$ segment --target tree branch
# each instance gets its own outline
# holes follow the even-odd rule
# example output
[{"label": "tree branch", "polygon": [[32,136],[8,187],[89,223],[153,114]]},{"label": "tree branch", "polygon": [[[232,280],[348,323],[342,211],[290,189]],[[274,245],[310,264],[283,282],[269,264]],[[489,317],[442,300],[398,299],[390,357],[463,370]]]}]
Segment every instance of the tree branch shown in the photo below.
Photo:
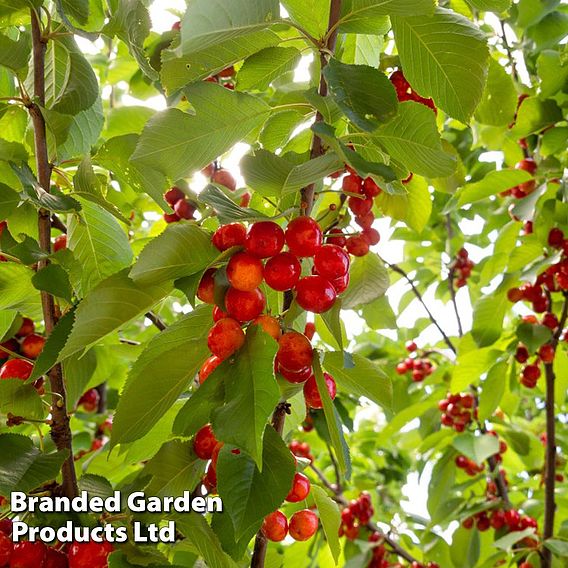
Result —
[{"label": "tree branch", "polygon": [[164,331],[165,330],[167,326],[166,325],[163,321],[158,315],[151,311],[150,311],[145,314],[145,317],[149,319],[155,327],[157,327],[160,331]]},{"label": "tree branch", "polygon": [[404,270],[397,265],[389,263],[385,261],[385,262],[390,269],[404,277],[411,287],[414,294],[426,311],[430,320],[438,330],[442,336],[446,344],[455,355],[457,352],[455,347],[450,339],[441,327],[438,322],[429,309],[421,295],[412,280]]},{"label": "tree branch", "polygon": [[[545,512],[543,536],[543,541],[553,537],[556,506],[555,498],[556,468],[556,452],[555,395],[555,382],[556,378],[553,363],[545,363],[546,399],[546,437],[545,460]],[[551,342],[552,346],[556,350],[568,317],[568,295],[565,293],[565,299],[557,330]],[[550,550],[543,548],[543,568],[550,568],[552,564],[552,555]]]},{"label": "tree branch", "polygon": [[515,81],[518,82],[519,78],[518,73],[512,51],[507,39],[506,35],[505,22],[502,20],[500,20],[500,25],[502,33],[501,37],[503,45],[505,49],[510,62],[512,75]]},{"label": "tree branch", "polygon": [[[51,436],[58,450],[67,450],[69,455],[62,467],[62,492],[69,497],[75,497],[78,493],[77,483],[73,460],[72,437],[67,410],[66,395],[62,366],[58,363],[48,373],[52,395],[52,410]],[[50,192],[51,168],[48,159],[45,122],[39,106],[34,102],[27,107],[33,124],[37,173],[39,183],[46,192]],[[46,41],[43,37],[38,13],[32,8],[31,15],[33,61],[34,95],[39,104],[43,106],[45,102],[45,61]],[[49,210],[40,209],[38,216],[39,242],[41,249],[48,254],[51,252],[51,222]],[[54,297],[42,290],[41,297],[46,336],[51,334],[57,322],[56,310]],[[39,271],[47,265],[48,259],[41,259],[38,264]]]},{"label": "tree branch", "polygon": [[[460,317],[456,299],[456,294],[453,282],[454,282],[455,268],[451,267],[449,272],[448,279],[448,284],[450,295],[454,310],[457,322],[459,335],[461,338],[463,335],[463,329],[461,319]],[[446,217],[446,222],[448,237],[448,241],[452,241],[451,240],[453,236],[453,231],[451,221],[451,216],[448,214]],[[448,249],[450,246],[448,243]]]}]

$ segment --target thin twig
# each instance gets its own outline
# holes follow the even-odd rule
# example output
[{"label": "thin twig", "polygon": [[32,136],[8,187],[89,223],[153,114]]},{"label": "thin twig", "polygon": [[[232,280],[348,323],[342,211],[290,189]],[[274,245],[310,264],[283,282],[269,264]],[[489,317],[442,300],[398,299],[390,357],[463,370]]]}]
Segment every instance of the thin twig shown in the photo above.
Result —
[{"label": "thin twig", "polygon": [[145,315],[145,317],[149,319],[155,327],[157,327],[160,331],[164,331],[165,330],[167,326],[166,325],[163,321],[158,315],[151,311],[148,311]]},{"label": "thin twig", "polygon": [[502,20],[500,20],[500,26],[502,31],[502,35],[501,37],[503,45],[507,53],[510,62],[512,75],[517,83],[519,79],[518,72],[516,68],[516,64],[512,52],[512,50],[508,42],[506,35],[505,22]]},{"label": "thin twig", "polygon": [[[454,286],[454,282],[455,268],[452,266],[449,271],[448,280],[448,284],[450,295],[456,318],[458,327],[458,332],[460,337],[464,336],[463,335],[463,329],[461,320],[457,304],[456,296],[456,292]],[[446,217],[446,222],[448,237],[448,249],[453,235],[453,231],[451,223],[451,216],[448,214]]]}]

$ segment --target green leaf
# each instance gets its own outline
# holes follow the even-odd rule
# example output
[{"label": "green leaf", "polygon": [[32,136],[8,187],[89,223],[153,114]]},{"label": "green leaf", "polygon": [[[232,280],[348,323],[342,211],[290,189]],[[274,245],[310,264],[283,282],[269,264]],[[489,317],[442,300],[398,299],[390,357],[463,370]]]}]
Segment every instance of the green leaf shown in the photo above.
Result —
[{"label": "green leaf", "polygon": [[0,183],[0,216],[4,219],[12,214],[17,207],[20,201],[20,194],[16,191],[11,188],[7,185]]},{"label": "green leaf", "polygon": [[[212,320],[210,307],[204,304],[160,333],[154,336],[132,367],[120,399],[113,422],[112,445],[134,441],[144,436],[174,403],[182,392],[187,389],[199,368],[208,355],[206,339]],[[144,396],[140,397],[140,392],[144,392]]]},{"label": "green leaf", "polygon": [[453,457],[452,452],[446,451],[434,465],[428,490],[427,509],[433,519],[438,516],[448,498],[448,489],[452,487],[454,483],[456,472],[456,468]]},{"label": "green leaf", "polygon": [[321,319],[335,342],[335,346],[342,350],[344,345],[344,338],[345,332],[342,326],[341,317],[342,302],[341,298],[338,298],[330,310],[321,314],[318,319]]},{"label": "green leaf", "polygon": [[350,368],[344,367],[344,356],[342,351],[326,352],[323,362],[323,366],[334,378],[340,390],[347,393],[368,398],[385,409],[391,409],[393,394],[391,380],[378,365],[377,363],[357,354],[352,355],[354,366]]},{"label": "green leaf", "polygon": [[235,221],[258,220],[266,220],[267,216],[253,209],[240,207],[217,186],[210,184],[199,193],[199,201],[208,205],[215,211],[221,223],[227,223]]},{"label": "green leaf", "polygon": [[410,83],[422,96],[432,97],[437,105],[451,116],[467,124],[481,98],[485,84],[488,61],[488,51],[485,35],[466,18],[452,11],[438,7],[432,16],[416,16],[404,17],[396,16],[391,18],[396,42],[402,66],[406,77]]},{"label": "green leaf", "polygon": [[218,85],[205,82],[188,87],[184,90],[187,98],[195,108],[194,116],[173,108],[158,113],[149,120],[141,136],[131,160],[138,165],[142,164],[158,170],[173,179],[178,179],[186,176],[191,172],[202,168],[244,138],[253,130],[261,125],[268,116],[270,108],[264,101],[247,94],[230,91]]},{"label": "green leaf", "polygon": [[351,264],[350,271],[350,283],[348,288],[344,293],[342,297],[342,305],[343,309],[355,309],[360,306],[371,302],[383,296],[388,288],[389,284],[389,280],[388,273],[383,263],[377,255],[370,253],[362,257],[356,257]]},{"label": "green leaf", "polygon": [[[257,326],[250,326],[247,330],[246,344],[237,352],[232,370],[224,366],[220,371],[228,371],[223,378],[225,389],[225,405],[213,411],[211,423],[218,439],[244,450],[253,458],[259,468],[262,467],[262,458],[263,438],[266,424],[280,398],[280,391],[275,379],[273,368],[277,345],[275,341]],[[237,422],[239,427],[235,428]]]},{"label": "green leaf", "polygon": [[56,453],[48,454],[43,453],[33,445],[32,440],[24,436],[12,434],[0,434],[0,494],[8,495],[13,491],[21,491],[28,492],[39,487],[47,481],[55,480],[59,473],[60,469],[68,454],[68,450],[63,450]]},{"label": "green leaf", "polygon": [[535,532],[534,528],[529,528],[524,530],[514,531],[496,540],[493,544],[493,546],[502,550],[509,551],[513,546],[515,544],[528,537],[534,536]]},{"label": "green leaf", "polygon": [[318,353],[316,354],[313,363],[313,368],[319,394],[322,401],[324,414],[332,446],[341,472],[349,479],[351,475],[351,464],[349,450],[344,437],[341,420],[327,389],[327,385],[324,378]]},{"label": "green leaf", "polygon": [[451,557],[455,567],[464,568],[473,568],[477,565],[480,555],[480,536],[478,530],[470,530],[460,527],[454,534],[450,551]]},{"label": "green leaf", "polygon": [[387,296],[384,296],[372,302],[363,306],[361,313],[367,324],[372,330],[389,329],[397,329],[397,319]]},{"label": "green leaf", "polygon": [[554,50],[545,50],[540,53],[537,60],[537,69],[540,80],[540,92],[542,97],[553,97],[557,92],[562,90],[568,78],[568,65],[563,61],[559,52]]},{"label": "green leaf", "polygon": [[172,283],[165,283],[159,286],[141,286],[130,279],[126,271],[121,271],[98,284],[82,301],[77,309],[75,322],[68,341],[60,355],[60,361],[78,352],[82,352],[132,319],[143,314],[172,289]]},{"label": "green leaf", "polygon": [[443,177],[449,175],[455,170],[456,164],[455,157],[443,150],[437,128],[434,114],[431,109],[421,104],[413,102],[406,102],[399,104],[399,111],[397,116],[387,124],[378,128],[372,135],[371,140],[383,148],[395,159],[405,165],[408,169],[416,174],[433,177]]},{"label": "green leaf", "polygon": [[545,131],[541,138],[540,153],[544,156],[549,156],[563,151],[568,145],[568,127],[555,127]]},{"label": "green leaf", "polygon": [[496,342],[499,338],[503,330],[503,321],[505,314],[510,307],[510,303],[507,297],[505,288],[501,285],[493,294],[486,296],[482,296],[476,303],[474,307],[472,330],[471,331],[473,337],[479,347],[486,347]]},{"label": "green leaf", "polygon": [[342,32],[361,33],[377,33],[377,23],[380,25],[383,16],[403,16],[432,15],[434,11],[435,5],[432,0],[406,0],[401,2],[400,0],[347,0],[342,2],[341,11],[341,16],[339,22]]},{"label": "green leaf", "polygon": [[[262,145],[263,149],[274,153],[278,148],[284,147],[291,137],[295,130],[305,119],[304,115],[296,110],[287,110],[279,112],[274,112],[267,120],[259,136],[259,140]],[[243,165],[243,161],[246,157],[240,163],[241,170]]]},{"label": "green leaf", "polygon": [[150,64],[144,50],[144,41],[150,33],[151,22],[148,10],[141,0],[122,0],[117,3],[116,9],[112,14],[110,20],[102,32],[110,37],[117,36],[127,45],[131,54],[136,60],[140,69],[150,80],[154,81],[158,79],[158,73]]},{"label": "green leaf", "polygon": [[[246,453],[232,454],[230,447],[223,448],[220,453],[217,467],[218,487],[226,512],[231,518],[237,540],[245,536],[251,537],[258,529],[264,517],[278,508],[283,502],[291,487],[295,471],[294,459],[282,439],[270,425],[264,435],[262,470]],[[260,500],[259,495],[264,496]]]},{"label": "green leaf", "polygon": [[299,62],[301,57],[300,51],[294,47],[269,47],[262,50],[246,59],[243,65],[238,72],[237,81],[239,89],[244,90],[265,90],[269,88],[270,83],[279,77],[294,70]]},{"label": "green leaf", "polygon": [[511,5],[511,0],[466,0],[466,2],[476,9],[483,11],[489,11],[497,13],[500,13],[508,10]]},{"label": "green leaf", "polygon": [[497,350],[486,347],[458,355],[457,364],[452,377],[451,384],[451,392],[456,393],[468,388],[470,384],[478,384],[480,379],[481,375],[488,371],[490,367],[494,364],[501,352]]},{"label": "green leaf", "polygon": [[170,224],[162,234],[150,241],[142,251],[137,261],[130,272],[130,277],[137,283],[146,285],[159,283],[191,275],[205,269],[218,256],[218,252],[211,243],[211,235],[195,224],[185,223]]},{"label": "green leaf", "polygon": [[40,307],[39,300],[39,295],[32,283],[33,271],[27,267],[17,263],[11,262],[2,262],[0,265],[0,310],[13,309],[20,309],[25,313],[27,313],[25,306],[36,305],[36,309]]},{"label": "green leaf", "polygon": [[539,347],[550,341],[552,338],[552,331],[547,326],[527,323],[521,323],[517,328],[517,338],[526,346],[530,353],[534,353],[538,351]]},{"label": "green leaf", "polygon": [[35,388],[32,384],[27,384],[19,379],[4,379],[0,381],[0,414],[6,415],[10,413],[15,416],[19,416],[34,420],[41,420],[45,419],[48,412]]},{"label": "green leaf", "polygon": [[32,282],[36,290],[45,291],[55,296],[71,302],[73,293],[68,274],[60,265],[50,264],[37,272],[32,278]]},{"label": "green leaf", "polygon": [[24,9],[29,10],[30,7],[39,8],[43,2],[40,0],[4,0],[0,6],[0,17],[4,17]]},{"label": "green leaf", "polygon": [[11,161],[20,162],[27,161],[28,157],[28,154],[25,148],[21,143],[17,142],[11,142],[1,139],[0,140],[0,159],[6,161]]},{"label": "green leaf", "polygon": [[457,207],[470,203],[474,203],[508,190],[520,184],[530,180],[532,177],[527,171],[512,169],[506,169],[497,171],[490,171],[484,178],[479,181],[466,184],[457,192]]},{"label": "green leaf", "polygon": [[488,434],[477,436],[471,433],[464,433],[455,437],[452,442],[453,447],[461,453],[470,459],[481,465],[488,457],[499,453],[499,441],[497,437]]},{"label": "green leaf", "polygon": [[87,25],[90,11],[89,6],[89,0],[62,0],[62,4],[65,13],[74,18],[78,22],[83,25]]},{"label": "green leaf", "polygon": [[243,0],[237,0],[227,3],[222,0],[195,0],[190,4],[182,21],[181,30],[181,50],[186,54],[201,50],[205,48],[239,36],[246,35],[253,31],[267,27],[271,21],[279,17],[279,5],[277,0],[257,0],[253,3]]},{"label": "green leaf", "polygon": [[103,280],[125,268],[131,264],[133,256],[127,234],[112,215],[100,206],[86,200],[80,200],[81,206],[81,214],[71,216],[68,227],[68,246],[81,266],[81,289],[84,296]]},{"label": "green leaf", "polygon": [[105,128],[102,134],[105,139],[109,139],[118,136],[126,135],[131,133],[140,134],[147,121],[155,114],[156,110],[143,106],[135,106],[123,106],[111,109],[106,118]]},{"label": "green leaf", "polygon": [[562,120],[562,112],[555,101],[550,99],[542,100],[536,97],[529,97],[523,100],[518,110],[517,117],[512,133],[517,139],[526,137],[534,133],[539,132],[561,120]]},{"label": "green leaf", "polygon": [[23,68],[27,67],[31,51],[31,47],[30,34],[26,32],[22,32],[16,42],[4,35],[0,34],[0,65],[12,70],[13,71],[18,71]]},{"label": "green leaf", "polygon": [[287,11],[293,21],[294,21],[316,38],[324,37],[327,31],[329,18],[330,6],[329,0],[321,0],[313,2],[306,2],[302,0],[283,0],[282,4]]},{"label": "green leaf", "polygon": [[331,91],[331,95],[347,117],[358,127],[367,131],[373,131],[382,124],[391,120],[397,114],[398,102],[395,89],[384,73],[373,67],[362,65],[347,65],[332,57],[324,71],[324,75]]},{"label": "green leaf", "polygon": [[282,197],[296,192],[307,185],[321,180],[326,176],[342,168],[342,163],[338,156],[332,152],[297,165],[283,157],[279,156],[259,148],[254,154],[243,157],[240,166],[247,185],[262,195],[268,197]]},{"label": "green leaf", "polygon": [[568,557],[568,540],[555,539],[551,538],[544,541],[545,547],[552,551],[555,556],[559,557],[564,558]]},{"label": "green leaf", "polygon": [[479,419],[482,422],[490,418],[498,407],[506,390],[508,365],[507,362],[497,362],[489,371],[486,378],[482,383],[482,389],[480,394],[478,407]]},{"label": "green leaf", "polygon": [[150,494],[162,497],[176,497],[182,495],[185,490],[193,491],[202,478],[205,467],[205,462],[197,457],[193,450],[193,441],[172,440],[164,444],[153,458],[145,465],[144,472],[153,475],[152,480],[144,490]]},{"label": "green leaf", "polygon": [[18,331],[21,324],[21,320],[18,316],[17,310],[0,310],[0,341],[5,340],[10,338]]},{"label": "green leaf", "polygon": [[321,487],[311,485],[311,494],[314,499],[322,525],[329,548],[337,566],[341,548],[338,535],[339,528],[341,524],[341,514],[338,506],[327,494]]},{"label": "green leaf", "polygon": [[496,126],[505,126],[513,122],[517,105],[517,94],[516,89],[510,74],[495,59],[491,58],[489,66],[487,81],[482,99],[475,113],[475,117],[480,123]]}]

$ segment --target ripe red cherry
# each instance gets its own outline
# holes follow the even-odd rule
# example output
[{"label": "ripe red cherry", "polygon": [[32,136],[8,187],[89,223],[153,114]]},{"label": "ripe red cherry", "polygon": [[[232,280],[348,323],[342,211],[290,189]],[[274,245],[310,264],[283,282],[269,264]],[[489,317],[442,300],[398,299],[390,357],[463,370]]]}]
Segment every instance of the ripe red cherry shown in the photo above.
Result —
[{"label": "ripe red cherry", "polygon": [[262,524],[261,531],[268,540],[275,542],[282,542],[288,533],[288,524],[286,516],[280,511],[276,511],[266,516]]},{"label": "ripe red cherry", "polygon": [[228,314],[222,310],[222,309],[217,306],[214,306],[212,316],[214,322],[216,322],[220,320],[221,319],[228,317]]},{"label": "ripe red cherry", "polygon": [[12,359],[4,363],[0,369],[0,379],[6,379],[15,378],[23,380],[27,380],[30,376],[34,366],[28,361],[21,359]]},{"label": "ripe red cherry", "polygon": [[517,163],[515,166],[516,169],[518,169],[526,171],[531,174],[534,174],[537,169],[537,165],[535,161],[533,159],[529,158],[525,158]]},{"label": "ripe red cherry", "polygon": [[467,457],[462,455],[458,455],[455,459],[456,466],[463,469],[467,467],[469,463],[469,461]]},{"label": "ripe red cherry", "polygon": [[530,381],[536,381],[541,375],[540,368],[536,365],[532,364],[528,365],[523,369],[522,374],[524,378]]},{"label": "ripe red cherry", "polygon": [[413,341],[408,341],[405,346],[406,350],[410,353],[415,352],[418,348],[417,344]]},{"label": "ripe red cherry", "polygon": [[194,439],[193,446],[195,454],[201,459],[208,460],[212,458],[214,450],[218,443],[218,441],[215,437],[210,424],[207,424],[200,429],[196,434]]},{"label": "ripe red cherry", "polygon": [[240,246],[244,245],[246,236],[246,228],[241,223],[229,223],[231,224],[224,225],[218,228],[213,235],[212,240],[213,245],[221,252],[226,250],[234,246]]},{"label": "ripe red cherry", "polygon": [[172,207],[180,200],[185,199],[185,195],[183,191],[179,188],[174,186],[165,193],[164,196],[165,201]]},{"label": "ripe red cherry", "polygon": [[163,216],[164,221],[168,224],[181,221],[180,220],[180,219],[176,213],[172,213],[165,213]]},{"label": "ripe red cherry", "polygon": [[67,555],[63,552],[56,549],[52,547],[48,547],[46,552],[46,556],[42,568],[68,568],[68,562]]},{"label": "ripe red cherry", "polygon": [[306,336],[296,331],[291,331],[282,335],[279,341],[279,347],[276,358],[281,366],[291,371],[298,372],[306,368],[311,366],[313,358],[313,350],[310,342]]},{"label": "ripe red cherry", "polygon": [[188,201],[184,199],[178,201],[174,206],[174,210],[177,216],[181,219],[189,220],[194,218],[193,216],[195,211],[195,207],[188,202]]},{"label": "ripe red cherry", "polygon": [[278,320],[272,316],[264,314],[259,316],[253,320],[252,324],[258,325],[268,334],[277,341],[281,338],[281,329],[280,324]]},{"label": "ripe red cherry", "polygon": [[289,534],[297,541],[305,541],[312,537],[318,529],[318,518],[314,512],[308,509],[304,509],[295,513],[290,519],[289,528]]},{"label": "ripe red cherry", "polygon": [[46,545],[41,542],[26,542],[15,543],[10,560],[10,568],[22,568],[41,567],[43,563],[46,553]]},{"label": "ripe red cherry", "polygon": [[337,279],[345,275],[349,269],[350,260],[349,256],[344,249],[336,245],[330,244],[326,244],[319,247],[316,251],[314,257],[314,265],[319,275],[329,280]]},{"label": "ripe red cherry", "polygon": [[335,290],[337,294],[341,294],[343,292],[347,289],[349,283],[350,277],[349,272],[342,277],[332,280],[331,283]]},{"label": "ripe red cherry", "polygon": [[250,226],[246,236],[245,245],[245,249],[251,254],[260,258],[272,257],[280,252],[284,244],[285,240],[284,233],[280,226],[273,222],[269,221],[261,221],[255,223]]},{"label": "ripe red cherry", "polygon": [[296,301],[304,310],[316,313],[322,313],[327,311],[332,307],[335,302],[337,294],[335,289],[329,281],[321,276],[317,275],[301,278],[296,286]]},{"label": "ripe red cherry", "polygon": [[541,360],[545,363],[553,363],[555,355],[555,351],[554,347],[550,344],[546,344],[541,346],[538,353]]},{"label": "ripe red cherry", "polygon": [[286,497],[286,501],[293,503],[297,503],[306,499],[310,491],[310,482],[308,478],[303,473],[297,472],[294,477],[291,489]]},{"label": "ripe red cherry", "polygon": [[250,292],[257,288],[262,283],[263,277],[263,266],[260,260],[256,257],[244,252],[238,252],[232,256],[227,266],[226,271],[227,277],[232,287],[238,290]]},{"label": "ripe red cherry", "polygon": [[53,248],[54,252],[68,248],[67,247],[67,235],[63,234],[55,238]]},{"label": "ripe red cherry", "polygon": [[348,238],[346,242],[346,247],[348,252],[353,255],[361,257],[366,255],[369,251],[370,246],[369,243],[365,237],[361,235],[355,235]]},{"label": "ripe red cherry", "polygon": [[25,337],[35,332],[35,327],[34,323],[30,318],[24,317],[20,328],[18,332],[16,333],[16,337],[20,338]]},{"label": "ripe red cherry", "polygon": [[81,397],[78,402],[78,406],[82,406],[86,412],[95,412],[98,408],[100,397],[99,392],[94,388],[85,392]]},{"label": "ripe red cherry", "polygon": [[380,240],[380,233],[375,229],[371,227],[367,228],[366,228],[362,231],[362,235],[368,242],[371,246],[378,244]]},{"label": "ripe red cherry", "polygon": [[202,302],[210,304],[214,304],[214,276],[217,269],[211,268],[205,272],[200,281],[198,287],[197,292],[197,296]]},{"label": "ripe red cherry", "polygon": [[315,220],[306,216],[302,216],[293,220],[289,223],[285,234],[286,242],[291,252],[299,257],[307,257],[314,256],[316,250],[322,243],[323,236],[321,228]]},{"label": "ripe red cherry", "polygon": [[329,231],[328,237],[327,235],[326,239],[326,243],[330,244],[334,244],[341,247],[344,247],[346,243],[346,238],[342,230],[338,228],[334,228]]},{"label": "ripe red cherry", "polygon": [[313,339],[314,334],[315,336],[316,329],[315,324],[312,322],[307,322],[305,326],[304,333],[304,334],[309,340]]},{"label": "ripe red cherry", "polygon": [[281,365],[278,365],[278,372],[289,382],[295,384],[303,383],[313,376],[313,371],[311,367],[306,367],[298,371],[290,371]]},{"label": "ripe red cherry", "polygon": [[225,304],[228,315],[239,321],[249,321],[254,319],[261,314],[265,307],[266,303],[265,297],[261,290],[257,288],[251,291],[241,291],[231,287],[227,292],[225,298]]},{"label": "ripe red cherry", "polygon": [[355,220],[355,223],[359,225],[362,229],[370,229],[375,219],[375,216],[372,211],[369,211],[369,212],[362,216],[356,216],[354,220]]},{"label": "ripe red cherry", "polygon": [[216,355],[212,355],[204,362],[200,369],[198,373],[199,383],[202,384],[215,369],[221,364],[223,360]]},{"label": "ripe red cherry", "polygon": [[564,240],[564,234],[562,230],[558,228],[553,228],[549,231],[548,238],[548,242],[549,246],[556,248],[562,248]]},{"label": "ripe red cherry", "polygon": [[[9,339],[9,340],[0,344],[3,348],[4,347],[13,353],[18,353],[20,346],[18,342],[14,339]],[[0,362],[7,360],[10,356],[10,354],[0,348]]]},{"label": "ripe red cherry", "polygon": [[381,189],[371,177],[366,177],[363,183],[363,193],[368,197],[373,198],[377,196],[381,193]]},{"label": "ripe red cherry", "polygon": [[9,536],[0,531],[0,566],[8,566],[13,549],[13,544]]},{"label": "ripe red cherry", "polygon": [[224,360],[229,357],[244,345],[245,339],[245,335],[238,322],[231,318],[224,318],[215,323],[209,332],[207,341],[209,349],[212,353]]},{"label": "ripe red cherry", "polygon": [[[305,384],[303,390],[306,403],[310,408],[319,409],[323,408],[323,404],[316,382],[315,376],[311,376]],[[335,381],[331,375],[327,373],[324,373],[324,377],[329,395],[332,400],[334,400],[336,396],[336,385]]]},{"label": "ripe red cherry", "polygon": [[363,180],[356,174],[349,174],[343,178],[342,183],[342,191],[349,193],[362,194],[362,186]]},{"label": "ripe red cherry", "polygon": [[514,303],[518,302],[522,300],[523,300],[524,296],[523,290],[522,290],[518,288],[512,288],[507,291],[507,296],[508,300]]},{"label": "ripe red cherry", "polygon": [[267,284],[273,289],[279,291],[291,290],[299,280],[301,273],[301,266],[297,257],[293,254],[289,252],[283,252],[274,256],[267,261],[264,270],[264,277]]},{"label": "ripe red cherry", "polygon": [[23,355],[30,359],[36,359],[42,351],[46,341],[44,337],[36,334],[31,334],[25,338],[21,344],[20,350]]},{"label": "ripe red cherry", "polygon": [[373,199],[368,197],[363,199],[358,197],[350,197],[348,200],[348,206],[351,211],[356,215],[360,217],[364,216],[370,212],[372,208],[373,204]]},{"label": "ripe red cherry", "polygon": [[69,568],[108,568],[108,557],[113,550],[112,544],[105,542],[101,543],[91,542],[85,543],[74,543],[70,546],[68,554],[69,564]]},{"label": "ripe red cherry", "polygon": [[220,168],[215,172],[211,178],[213,182],[224,186],[232,192],[236,190],[237,182],[233,175],[226,169]]}]

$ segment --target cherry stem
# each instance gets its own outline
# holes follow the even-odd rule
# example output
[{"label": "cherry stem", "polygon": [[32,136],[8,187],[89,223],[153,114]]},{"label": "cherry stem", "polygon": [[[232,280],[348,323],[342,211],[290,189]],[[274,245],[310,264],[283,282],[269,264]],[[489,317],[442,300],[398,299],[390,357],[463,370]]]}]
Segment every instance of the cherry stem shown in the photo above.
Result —
[{"label": "cherry stem", "polygon": [[[452,265],[449,270],[448,281],[448,285],[451,299],[453,307],[457,322],[459,335],[461,338],[463,335],[463,329],[461,320],[457,304],[456,296],[456,292],[454,286],[454,279],[455,269]],[[446,218],[446,222],[448,237],[448,254],[450,251],[451,240],[453,236],[453,231],[451,219],[451,216],[448,214]]]}]

